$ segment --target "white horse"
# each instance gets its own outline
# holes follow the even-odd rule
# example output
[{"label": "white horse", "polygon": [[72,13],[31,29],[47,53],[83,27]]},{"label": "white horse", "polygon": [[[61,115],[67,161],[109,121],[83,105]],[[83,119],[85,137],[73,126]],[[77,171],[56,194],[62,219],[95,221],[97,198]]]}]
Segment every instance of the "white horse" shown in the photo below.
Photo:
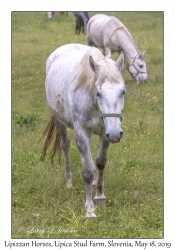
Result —
[{"label": "white horse", "polygon": [[[48,19],[51,20],[52,20],[53,17],[55,12],[53,11],[48,11],[47,14]],[[61,16],[65,15],[68,16],[68,12],[64,12],[62,11],[60,12],[59,12]]]},{"label": "white horse", "polygon": [[54,13],[54,11],[48,11],[47,14],[48,19],[51,20],[52,20]]},{"label": "white horse", "polygon": [[142,80],[147,81],[148,77],[146,68],[146,64],[144,60],[144,53],[139,51],[135,42],[132,36],[126,27],[118,19],[113,16],[109,16],[102,14],[98,14],[91,17],[87,25],[87,42],[89,46],[95,46],[101,48],[109,48],[111,52],[119,51],[117,52],[123,51],[125,59],[125,64],[131,75],[133,79],[140,83]]},{"label": "white horse", "polygon": [[55,142],[53,148],[51,159],[52,161],[57,149],[62,150],[64,155],[65,169],[65,177],[67,181],[67,187],[72,187],[72,176],[69,164],[69,151],[70,143],[67,131],[67,127],[74,129],[75,138],[82,162],[82,176],[84,181],[86,192],[86,217],[96,217],[94,210],[94,204],[92,200],[92,185],[94,178],[95,167],[93,162],[89,144],[92,134],[99,135],[99,148],[98,155],[96,159],[96,164],[98,171],[96,183],[96,195],[93,201],[97,204],[105,203],[105,198],[103,190],[103,171],[106,163],[108,147],[110,143],[116,143],[121,140],[123,133],[121,128],[122,112],[124,105],[124,99],[125,87],[121,72],[124,61],[124,57],[122,51],[120,56],[116,62],[110,59],[111,53],[108,49],[105,57],[97,48],[76,44],[68,44],[56,49],[48,58],[46,64],[46,80],[45,84],[47,101],[53,115],[44,133],[47,137],[45,143],[41,156],[42,161],[54,136],[54,129],[56,126]]}]

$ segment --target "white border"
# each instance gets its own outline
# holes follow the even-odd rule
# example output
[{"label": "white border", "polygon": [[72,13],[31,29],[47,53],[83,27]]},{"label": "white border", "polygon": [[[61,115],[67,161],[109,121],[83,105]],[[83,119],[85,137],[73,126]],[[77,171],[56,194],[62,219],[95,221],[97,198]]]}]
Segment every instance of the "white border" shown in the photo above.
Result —
[{"label": "white border", "polygon": [[[11,11],[45,11],[53,9],[57,10],[66,11],[78,10],[97,11],[164,11],[164,76],[165,74],[164,83],[164,153],[164,167],[165,171],[164,176],[164,191],[165,200],[164,207],[165,211],[164,220],[165,224],[164,239],[158,241],[165,242],[171,242],[171,244],[175,246],[175,232],[174,228],[175,220],[175,208],[174,195],[175,169],[174,130],[175,126],[174,97],[175,82],[174,77],[174,47],[175,43],[174,28],[175,21],[174,6],[174,1],[154,1],[150,0],[144,1],[128,0],[116,1],[112,0],[104,1],[86,1],[80,0],[48,1],[27,1],[7,0],[2,3],[1,0],[0,28],[0,69],[1,73],[0,88],[0,144],[0,205],[0,249],[5,249],[4,245],[4,241],[11,240]],[[129,249],[124,247],[121,249]],[[153,249],[148,247],[145,249]]]}]

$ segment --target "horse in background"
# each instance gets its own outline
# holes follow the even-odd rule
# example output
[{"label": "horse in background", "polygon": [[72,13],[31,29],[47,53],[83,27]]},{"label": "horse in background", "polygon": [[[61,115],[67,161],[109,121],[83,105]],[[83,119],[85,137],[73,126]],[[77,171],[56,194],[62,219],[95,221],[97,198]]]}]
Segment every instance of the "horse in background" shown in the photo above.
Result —
[{"label": "horse in background", "polygon": [[[53,11],[48,11],[47,14],[48,19],[51,20],[52,20],[53,16],[55,12]],[[63,16],[65,15],[68,16],[68,12],[62,12],[61,10],[60,15]]]},{"label": "horse in background", "polygon": [[82,28],[82,32],[84,33],[85,32],[86,34],[86,29],[88,21],[89,21],[89,17],[88,12],[73,12],[74,15],[76,19],[76,34],[80,34]]},{"label": "horse in background", "polygon": [[60,14],[62,16],[66,15],[68,18],[68,12],[65,12],[61,11]]},{"label": "horse in background", "polygon": [[54,11],[48,11],[47,14],[48,19],[51,20],[52,20],[54,13]]},{"label": "horse in background", "polygon": [[135,42],[132,36],[128,30],[120,20],[113,16],[109,16],[102,14],[97,14],[91,17],[87,25],[87,45],[92,46],[98,47],[103,49],[108,48],[110,49],[111,53],[116,51],[119,52],[123,51],[125,60],[126,67],[131,75],[132,79],[139,83],[142,81],[147,81],[148,77],[147,73],[146,64],[144,60],[144,52],[139,51]]}]

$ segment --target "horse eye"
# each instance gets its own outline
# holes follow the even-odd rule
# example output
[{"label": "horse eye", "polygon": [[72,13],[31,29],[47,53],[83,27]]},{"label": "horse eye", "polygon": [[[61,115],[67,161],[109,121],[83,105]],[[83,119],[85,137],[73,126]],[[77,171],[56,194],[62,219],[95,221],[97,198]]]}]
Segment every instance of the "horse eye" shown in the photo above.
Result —
[{"label": "horse eye", "polygon": [[142,63],[141,65],[139,65],[140,68],[144,68],[143,67]]}]

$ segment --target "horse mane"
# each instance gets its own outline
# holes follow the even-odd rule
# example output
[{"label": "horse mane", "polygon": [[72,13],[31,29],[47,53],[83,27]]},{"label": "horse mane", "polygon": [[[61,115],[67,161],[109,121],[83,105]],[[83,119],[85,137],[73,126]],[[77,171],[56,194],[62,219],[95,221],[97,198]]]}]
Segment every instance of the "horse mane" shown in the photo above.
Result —
[{"label": "horse mane", "polygon": [[[108,79],[114,83],[116,83],[117,78],[118,79],[122,80],[122,77],[120,73],[117,69],[113,60],[109,58],[111,55],[111,53],[108,53],[104,56],[98,49],[94,47],[90,47],[85,54],[81,60],[76,70],[75,75],[73,79],[73,82],[75,79],[76,83],[74,90],[75,92],[78,88],[83,87],[86,91],[90,92],[93,90],[94,85],[100,86],[103,84],[106,79]],[[97,74],[95,73],[94,72],[90,66],[89,59],[90,55],[96,63],[100,66]]]}]

